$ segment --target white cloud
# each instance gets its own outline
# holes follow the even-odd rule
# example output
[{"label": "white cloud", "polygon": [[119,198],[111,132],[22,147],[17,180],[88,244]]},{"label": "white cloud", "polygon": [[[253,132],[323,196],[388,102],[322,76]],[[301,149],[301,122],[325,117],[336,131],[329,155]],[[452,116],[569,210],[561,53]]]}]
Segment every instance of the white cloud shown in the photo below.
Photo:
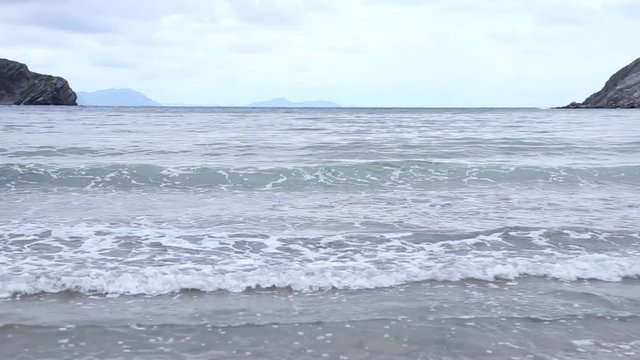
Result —
[{"label": "white cloud", "polygon": [[283,96],[296,100],[323,98],[347,105],[374,106],[554,106],[580,99],[599,88],[612,72],[639,56],[634,46],[640,8],[636,1],[616,0],[503,0],[402,0],[313,0],[123,1],[41,1],[30,2],[0,1],[0,52],[2,56],[25,62],[34,70],[65,76],[76,90],[91,90],[113,87],[132,87],[164,103],[188,103],[245,104],[254,100]]}]

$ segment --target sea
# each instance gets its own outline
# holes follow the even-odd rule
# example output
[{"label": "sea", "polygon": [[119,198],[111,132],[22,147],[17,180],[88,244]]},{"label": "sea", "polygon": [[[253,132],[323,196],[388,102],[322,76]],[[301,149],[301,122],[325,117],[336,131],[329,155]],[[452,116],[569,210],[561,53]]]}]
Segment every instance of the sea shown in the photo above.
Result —
[{"label": "sea", "polygon": [[633,110],[336,108],[332,109],[295,109],[160,107],[54,107],[0,106],[0,359],[604,359],[640,359],[640,112]]}]

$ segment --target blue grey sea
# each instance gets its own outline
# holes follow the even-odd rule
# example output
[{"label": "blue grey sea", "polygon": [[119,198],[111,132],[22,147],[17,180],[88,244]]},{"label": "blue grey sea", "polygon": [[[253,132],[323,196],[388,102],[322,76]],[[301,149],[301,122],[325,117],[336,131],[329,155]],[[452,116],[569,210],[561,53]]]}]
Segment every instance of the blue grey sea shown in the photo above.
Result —
[{"label": "blue grey sea", "polygon": [[490,109],[332,109],[33,107],[0,106],[0,359],[636,359],[640,358],[640,112],[632,110]]}]

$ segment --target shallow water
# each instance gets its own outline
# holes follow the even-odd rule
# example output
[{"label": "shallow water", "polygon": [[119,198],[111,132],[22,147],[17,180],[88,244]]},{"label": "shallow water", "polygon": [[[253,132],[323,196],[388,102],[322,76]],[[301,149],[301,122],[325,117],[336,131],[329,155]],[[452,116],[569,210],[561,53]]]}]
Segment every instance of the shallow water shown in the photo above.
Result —
[{"label": "shallow water", "polygon": [[421,358],[636,358],[640,349],[639,292],[640,260],[640,125],[635,111],[504,109],[328,109],[1,107],[0,118],[0,358],[291,358],[406,359]]},{"label": "shallow water", "polygon": [[346,358],[350,359],[511,358],[598,358],[637,357],[640,349],[637,308],[640,303],[640,282],[632,279],[617,283],[596,281],[562,282],[541,278],[527,278],[519,281],[495,281],[425,282],[371,290],[349,290],[303,293],[286,290],[257,290],[240,293],[218,292],[186,292],[156,296],[88,296],[71,293],[33,295],[0,302],[0,314],[7,324],[0,328],[0,338],[5,343],[1,351],[4,357],[107,358],[127,358],[132,357],[204,359]]}]

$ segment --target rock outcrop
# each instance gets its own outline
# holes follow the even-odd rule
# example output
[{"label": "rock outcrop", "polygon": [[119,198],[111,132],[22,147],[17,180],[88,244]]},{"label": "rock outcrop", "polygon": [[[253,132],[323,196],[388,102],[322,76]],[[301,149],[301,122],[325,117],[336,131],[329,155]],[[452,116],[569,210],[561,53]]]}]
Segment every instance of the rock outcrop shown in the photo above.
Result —
[{"label": "rock outcrop", "polygon": [[593,94],[581,103],[574,102],[566,106],[566,108],[640,108],[640,57],[614,74],[606,83],[602,90]]},{"label": "rock outcrop", "polygon": [[5,105],[76,105],[76,95],[64,78],[31,72],[25,64],[5,59],[0,59],[0,104]]}]

